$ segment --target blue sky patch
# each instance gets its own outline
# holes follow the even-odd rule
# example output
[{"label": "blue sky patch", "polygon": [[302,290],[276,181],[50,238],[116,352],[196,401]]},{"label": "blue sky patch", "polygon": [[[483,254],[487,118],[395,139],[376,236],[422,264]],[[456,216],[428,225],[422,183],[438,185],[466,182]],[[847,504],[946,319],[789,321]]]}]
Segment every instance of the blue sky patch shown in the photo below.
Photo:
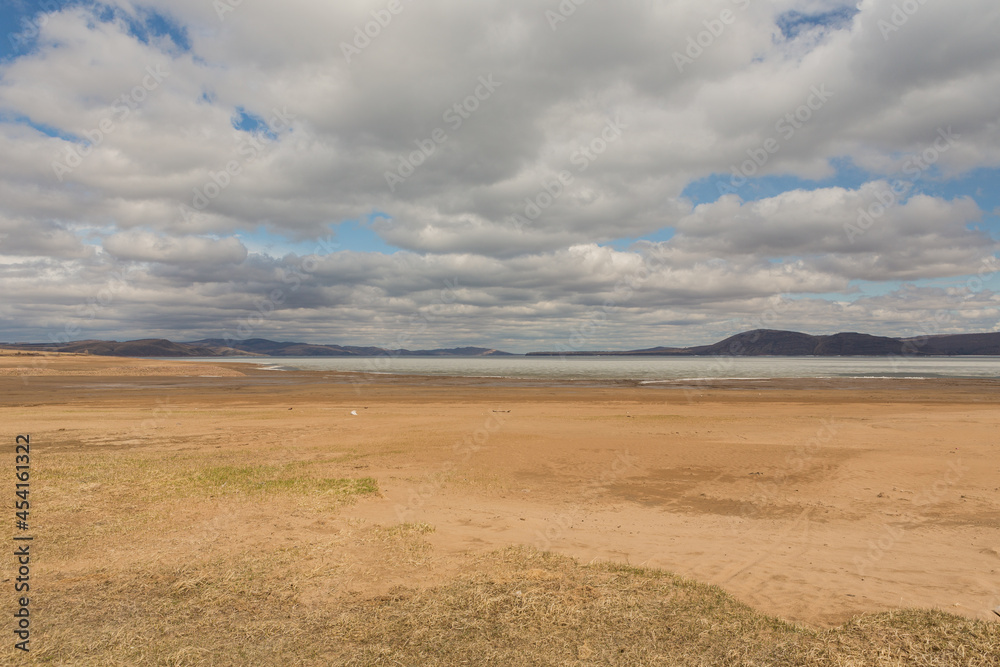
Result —
[{"label": "blue sky patch", "polygon": [[673,227],[665,227],[653,233],[639,237],[625,238],[620,238],[609,242],[597,244],[602,247],[610,247],[618,251],[623,252],[634,251],[633,247],[636,243],[641,241],[658,242],[666,242],[673,238],[675,231]]},{"label": "blue sky patch", "polygon": [[186,29],[167,16],[145,8],[139,10],[138,16],[131,16],[119,9],[91,0],[3,0],[0,4],[0,26],[3,34],[0,40],[0,62],[12,60],[32,52],[36,46],[39,32],[47,19],[46,14],[77,6],[92,7],[98,20],[104,22],[120,20],[127,26],[129,34],[147,45],[152,38],[168,37],[179,50],[185,52],[191,49],[190,39]]},{"label": "blue sky patch", "polygon": [[807,14],[792,10],[780,15],[776,18],[776,24],[781,31],[783,37],[787,40],[795,39],[801,32],[817,27],[821,27],[836,30],[848,27],[859,10],[855,7],[843,7],[836,10],[814,14]]},{"label": "blue sky patch", "polygon": [[237,235],[251,252],[256,252],[278,258],[290,253],[301,256],[313,254],[325,255],[343,251],[367,252],[391,254],[401,250],[386,243],[372,228],[372,222],[380,218],[389,218],[383,213],[374,213],[361,220],[352,220],[330,225],[331,231],[327,239],[298,241],[262,228],[249,232],[242,232]]},{"label": "blue sky patch", "polygon": [[99,16],[101,20],[106,22],[115,19],[121,20],[128,28],[129,34],[144,44],[149,44],[151,39],[167,37],[182,51],[190,51],[191,45],[187,30],[168,17],[151,10],[143,8],[138,9],[138,16],[131,16],[117,9],[102,5]]},{"label": "blue sky patch", "polygon": [[266,120],[262,117],[251,113],[241,106],[238,106],[232,120],[232,124],[235,129],[257,135],[263,135],[273,141],[278,139],[277,135],[269,126]]},{"label": "blue sky patch", "polygon": [[770,175],[742,180],[734,178],[732,173],[716,173],[691,183],[682,191],[682,196],[689,199],[695,206],[716,201],[724,194],[737,194],[744,201],[756,201],[777,196],[790,190],[802,190],[809,191],[833,187],[856,189],[865,183],[878,178],[867,171],[856,167],[852,161],[844,159],[830,160],[837,173],[828,178],[819,180],[810,180],[788,175]]},{"label": "blue sky patch", "polygon": [[67,141],[77,143],[83,143],[83,139],[72,134],[64,132],[59,129],[46,124],[33,122],[30,118],[19,116],[9,118],[0,116],[0,122],[6,122],[28,126],[45,135],[54,138],[58,138]]},{"label": "blue sky patch", "polygon": [[0,61],[10,60],[31,52],[37,43],[38,34],[45,21],[44,13],[55,11],[75,3],[52,0],[37,1],[15,0],[6,0],[0,4],[0,24],[3,33],[0,42]]}]

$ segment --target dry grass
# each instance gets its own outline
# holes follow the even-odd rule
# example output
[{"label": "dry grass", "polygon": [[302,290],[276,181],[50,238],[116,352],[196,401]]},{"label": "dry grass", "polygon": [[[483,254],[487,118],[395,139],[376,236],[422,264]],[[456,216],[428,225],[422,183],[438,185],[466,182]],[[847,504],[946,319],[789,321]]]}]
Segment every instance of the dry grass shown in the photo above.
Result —
[{"label": "dry grass", "polygon": [[436,664],[558,665],[575,664],[782,665],[1000,665],[1000,626],[937,613],[911,611],[862,617],[841,628],[822,632],[799,628],[753,611],[716,587],[695,583],[663,572],[605,564],[583,567],[571,560],[524,549],[511,549],[487,556],[478,563],[477,573],[436,589],[421,591],[399,590],[385,596],[352,604],[327,632],[332,632],[345,646],[328,654],[344,664]]},{"label": "dry grass", "polygon": [[[583,566],[569,559],[516,547],[469,560],[470,572],[439,586],[423,589],[398,587],[376,596],[332,590],[319,599],[305,594],[328,581],[314,568],[317,548],[295,546],[238,554],[199,563],[100,572],[59,583],[59,602],[39,611],[40,646],[33,657],[41,663],[67,665],[317,665],[334,664],[357,665],[655,665],[1000,665],[1000,626],[934,612],[909,611],[861,617],[843,627],[827,631],[806,630],[754,612],[719,589],[661,572],[606,564]],[[418,542],[427,527],[401,526],[374,536],[394,555],[392,542]]]}]

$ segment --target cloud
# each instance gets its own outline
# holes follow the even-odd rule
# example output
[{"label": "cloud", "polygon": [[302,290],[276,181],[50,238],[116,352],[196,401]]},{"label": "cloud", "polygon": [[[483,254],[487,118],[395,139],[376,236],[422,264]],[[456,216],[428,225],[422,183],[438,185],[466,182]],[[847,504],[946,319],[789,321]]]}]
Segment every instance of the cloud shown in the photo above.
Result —
[{"label": "cloud", "polygon": [[0,215],[0,256],[14,256],[47,257],[61,259],[73,259],[92,255],[93,249],[86,246],[73,231],[54,221],[37,221],[22,219],[10,219]]},{"label": "cloud", "polygon": [[969,225],[980,220],[983,214],[971,199],[961,198],[949,201],[920,194],[904,200],[894,195],[890,182],[871,182],[857,190],[826,188],[812,191],[790,190],[777,196],[745,203],[734,195],[725,196],[715,203],[701,205],[676,225],[675,246],[717,256],[813,257],[816,265],[850,280],[898,280],[963,275],[984,256],[996,250],[996,244],[983,232],[970,230]]},{"label": "cloud", "polygon": [[[655,342],[664,330],[705,337],[746,310],[778,299],[808,305],[817,322],[893,323],[924,291],[857,310],[859,281],[885,282],[887,294],[903,289],[898,282],[967,277],[995,250],[993,204],[966,187],[969,173],[1000,167],[1000,51],[995,36],[1000,10],[988,0],[916,4],[917,10],[899,15],[893,0],[820,0],[584,3],[560,14],[559,2],[425,0],[384,19],[385,3],[373,1],[241,3],[221,14],[201,0],[114,0],[114,13],[75,3],[47,15],[32,46],[0,63],[0,277],[6,292],[27,290],[8,311],[9,331],[43,333],[107,285],[108,275],[130,267],[130,282],[86,324],[93,332],[130,330],[201,337],[247,318],[277,289],[283,300],[258,328],[328,340],[400,328],[457,278],[461,295],[420,332],[429,344],[552,336],[615,294],[615,285],[641,269],[644,254],[655,251],[663,262],[618,308],[604,344],[619,336]],[[321,252],[294,292],[285,280],[301,270],[302,248],[328,238],[341,222],[372,218],[371,229],[399,253]],[[850,228],[900,178],[911,184],[907,193],[854,233]],[[727,195],[691,200],[693,183],[731,180],[734,171],[750,181]],[[240,239],[254,234],[296,247],[298,254],[278,258],[250,252]],[[942,130],[956,138],[914,177],[911,167],[932,152]],[[151,16],[166,17],[169,31],[147,29]],[[766,197],[753,189],[764,182],[777,190]],[[30,265],[41,273],[33,287],[25,273]]]},{"label": "cloud", "polygon": [[134,230],[112,235],[105,239],[103,245],[104,249],[119,260],[173,264],[199,264],[210,265],[241,264],[247,257],[248,251],[237,238],[212,239],[199,237],[168,237]]}]

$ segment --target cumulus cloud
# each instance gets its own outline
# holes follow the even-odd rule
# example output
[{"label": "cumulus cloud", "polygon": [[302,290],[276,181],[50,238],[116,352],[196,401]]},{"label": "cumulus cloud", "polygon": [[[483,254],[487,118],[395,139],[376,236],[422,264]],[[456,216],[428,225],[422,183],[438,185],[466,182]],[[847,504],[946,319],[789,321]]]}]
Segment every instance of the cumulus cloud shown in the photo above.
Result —
[{"label": "cumulus cloud", "polygon": [[[583,3],[570,13],[557,2],[425,0],[385,16],[386,3],[372,1],[221,4],[187,0],[115,0],[100,7],[75,2],[47,14],[31,47],[0,61],[0,279],[8,293],[26,290],[4,309],[6,331],[30,338],[77,319],[88,336],[120,331],[198,338],[232,328],[280,291],[256,333],[351,342],[409,327],[407,319],[432,306],[438,314],[415,335],[428,345],[472,342],[533,347],[614,297],[617,284],[643,274],[593,344],[658,344],[666,334],[697,343],[774,300],[790,303],[787,322],[806,328],[848,322],[886,333],[936,298],[924,283],[973,275],[997,247],[976,192],[958,186],[969,173],[1000,167],[1000,51],[995,38],[1000,9],[988,0],[913,4],[913,12],[890,0],[821,0]],[[371,219],[370,231],[399,252],[371,252],[364,244],[306,254],[348,221]],[[112,300],[87,319],[78,308],[128,268]],[[856,297],[861,282],[883,282],[886,295],[910,289],[899,281],[915,283],[906,298]],[[281,258],[247,251],[254,235],[290,249]],[[692,197],[690,187],[714,179],[723,186],[715,197]],[[434,304],[446,281],[458,281],[457,302]],[[987,325],[990,308],[977,303],[969,327]],[[902,182],[909,187],[889,204],[882,199]],[[765,197],[753,192],[763,182],[776,190]],[[659,258],[647,276],[643,257]]]},{"label": "cumulus cloud", "polygon": [[987,234],[969,229],[969,225],[980,220],[982,213],[972,199],[964,198],[949,201],[920,194],[904,201],[887,181],[876,181],[855,190],[828,188],[813,191],[791,190],[777,196],[751,202],[743,202],[735,195],[724,196],[714,203],[701,205],[677,224],[676,246],[719,256],[813,257],[817,264],[848,279],[877,280],[896,280],[961,275],[983,257],[983,249],[994,245]]}]

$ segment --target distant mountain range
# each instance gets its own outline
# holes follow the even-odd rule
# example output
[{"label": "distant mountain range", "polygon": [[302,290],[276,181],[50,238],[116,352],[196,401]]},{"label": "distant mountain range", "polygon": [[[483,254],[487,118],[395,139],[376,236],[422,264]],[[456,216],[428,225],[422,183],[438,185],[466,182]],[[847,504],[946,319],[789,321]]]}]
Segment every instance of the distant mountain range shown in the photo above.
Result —
[{"label": "distant mountain range", "polygon": [[98,340],[76,341],[64,344],[26,343],[0,344],[0,348],[24,351],[48,351],[90,354],[104,356],[143,357],[213,357],[232,356],[255,357],[265,356],[286,357],[335,357],[392,355],[401,356],[497,356],[510,354],[498,350],[476,347],[427,350],[388,350],[384,348],[330,345],[317,345],[293,342],[279,342],[258,338],[245,340],[207,339],[190,342],[174,342],[164,339],[147,339],[123,342]]},{"label": "distant mountain range", "polygon": [[[737,334],[714,344],[690,347],[660,347],[623,351],[569,351],[531,352],[526,356],[583,356],[592,355],[637,356],[871,356],[896,355],[919,356],[1000,355],[1000,332],[930,336],[917,338],[892,338],[849,332],[826,335],[812,335],[798,332],[760,329]],[[28,343],[0,344],[0,348],[24,351],[48,351],[82,353],[105,356],[142,357],[216,357],[231,356],[254,357],[319,357],[398,356],[421,357],[476,356],[513,356],[500,350],[478,347],[467,347],[427,350],[388,349],[371,346],[320,345],[294,342],[278,342],[260,338],[246,340],[210,339],[179,343],[163,339],[147,339],[123,342],[98,340],[77,341],[63,344]]]},{"label": "distant mountain range", "polygon": [[562,351],[529,353],[528,356],[612,355],[619,356],[871,356],[893,355],[926,356],[975,355],[1000,355],[1000,332],[928,336],[911,338],[891,338],[851,332],[846,332],[829,335],[812,335],[798,332],[761,329],[740,333],[710,345],[678,348],[664,347],[625,351]]},{"label": "distant mountain range", "polygon": [[[396,349],[392,350],[373,346],[356,346],[320,345],[292,342],[277,342],[266,339],[256,338],[239,341],[224,339],[205,339],[184,344],[199,347],[209,347],[221,350],[234,350],[238,353],[265,356],[300,357],[319,356],[378,356],[382,355],[405,356],[509,356],[510,353],[488,348],[474,347],[464,347],[443,349],[421,350]],[[232,352],[222,352],[222,354],[232,354]]]}]

